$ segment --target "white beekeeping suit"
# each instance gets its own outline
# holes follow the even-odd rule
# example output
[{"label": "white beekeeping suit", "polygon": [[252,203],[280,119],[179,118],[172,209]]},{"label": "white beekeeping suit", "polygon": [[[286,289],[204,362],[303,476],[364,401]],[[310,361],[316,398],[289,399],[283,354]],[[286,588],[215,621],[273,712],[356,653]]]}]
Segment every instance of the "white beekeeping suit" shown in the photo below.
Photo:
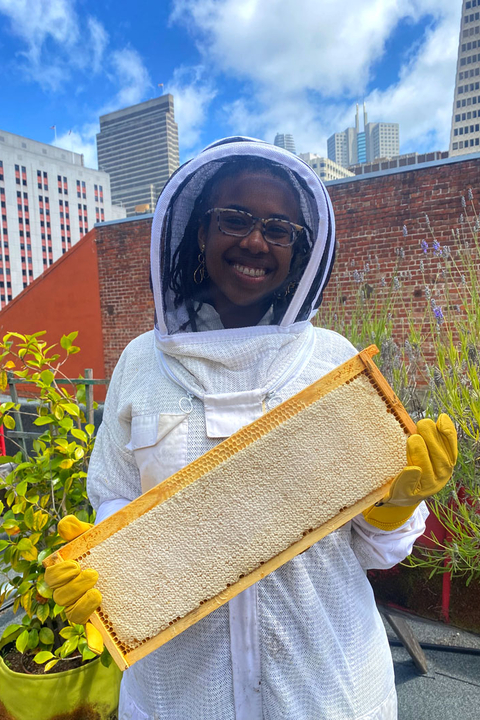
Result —
[{"label": "white beekeeping suit", "polygon": [[[99,521],[191,462],[263,412],[296,393],[357,353],[348,341],[332,331],[315,328],[310,323],[330,273],[334,254],[334,219],[328,196],[318,176],[296,156],[279,148],[247,138],[233,138],[211,146],[175,173],[159,198],[152,227],[151,264],[157,323],[155,329],[135,339],[124,351],[112,377],[101,426],[89,468],[88,492]],[[393,720],[397,717],[393,670],[388,643],[364,570],[391,566],[405,557],[424,526],[425,509],[421,505],[406,524],[390,534],[376,529],[358,517],[126,670],[122,683],[119,720]],[[309,231],[303,274],[279,316],[273,305],[257,326],[224,330],[219,315],[208,302],[176,303],[171,281],[179,257],[176,253],[206,183],[227,163],[240,163],[251,155],[282,167],[299,198],[303,220]]]}]

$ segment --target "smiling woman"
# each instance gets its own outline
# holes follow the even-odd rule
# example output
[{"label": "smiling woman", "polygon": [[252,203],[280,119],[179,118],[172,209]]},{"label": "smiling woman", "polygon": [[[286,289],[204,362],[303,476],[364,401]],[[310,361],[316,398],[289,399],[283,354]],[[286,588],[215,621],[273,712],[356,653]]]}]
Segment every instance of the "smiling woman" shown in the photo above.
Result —
[{"label": "smiling woman", "polygon": [[170,286],[175,291],[175,307],[185,304],[189,312],[189,320],[183,329],[190,325],[192,330],[206,329],[198,317],[203,303],[208,303],[215,308],[225,328],[243,327],[278,321],[292,297],[311,254],[312,238],[302,213],[299,191],[285,169],[262,158],[246,157],[236,159],[221,166],[206,184],[194,207],[181,242],[175,254]]},{"label": "smiling woman", "polygon": [[[311,325],[334,261],[334,218],[325,188],[313,170],[293,154],[263,142],[245,138],[229,138],[209,147],[171,176],[158,201],[152,226],[151,273],[156,312],[156,328],[134,340],[123,352],[110,383],[102,422],[89,466],[87,489],[99,522],[178,471],[282,401],[287,400],[356,354],[356,349],[341,335]],[[122,679],[119,718],[140,720],[313,720],[396,720],[396,701],[393,670],[387,639],[364,569],[389,567],[405,557],[424,526],[424,510],[413,505],[396,511],[394,522],[391,507],[371,509],[372,517],[357,517],[128,668]],[[222,483],[222,500],[239,518],[243,528],[257,508],[247,491],[248,512],[244,515]],[[186,578],[190,571],[187,557],[166,546]],[[320,426],[312,438],[311,453],[327,441]],[[283,461],[274,455],[263,459],[262,473]],[[225,513],[216,515],[220,534],[230,532]],[[345,445],[341,416],[338,412],[339,434],[332,447]],[[102,578],[113,586],[122,598],[122,587],[117,577]],[[180,522],[197,534],[191,519],[182,514]],[[213,563],[207,547],[206,567]],[[169,577],[161,591],[168,593]],[[310,502],[303,493],[298,502]]]}]

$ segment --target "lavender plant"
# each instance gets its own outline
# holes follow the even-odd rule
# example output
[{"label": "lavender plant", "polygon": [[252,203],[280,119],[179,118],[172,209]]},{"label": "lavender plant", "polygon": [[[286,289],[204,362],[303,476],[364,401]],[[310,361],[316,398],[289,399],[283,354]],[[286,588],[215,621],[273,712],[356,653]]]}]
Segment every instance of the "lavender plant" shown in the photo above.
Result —
[{"label": "lavender plant", "polygon": [[[421,227],[422,237],[417,247],[398,245],[395,251],[395,265],[390,277],[383,272],[379,262],[371,259],[360,269],[349,266],[334,278],[335,296],[322,307],[318,322],[343,334],[360,350],[373,342],[381,349],[376,362],[415,421],[423,417],[436,418],[440,412],[447,412],[456,424],[459,438],[459,460],[452,482],[429,504],[446,531],[444,539],[435,538],[436,545],[410,556],[410,564],[429,568],[432,574],[446,572],[465,577],[467,583],[480,576],[480,250],[479,242],[480,222],[471,189],[461,200],[461,216],[447,243],[439,241],[427,215],[422,218]],[[408,300],[402,284],[413,278],[409,266],[416,269],[417,287],[421,285],[421,303]],[[401,242],[406,245],[407,227],[403,226]]]}]

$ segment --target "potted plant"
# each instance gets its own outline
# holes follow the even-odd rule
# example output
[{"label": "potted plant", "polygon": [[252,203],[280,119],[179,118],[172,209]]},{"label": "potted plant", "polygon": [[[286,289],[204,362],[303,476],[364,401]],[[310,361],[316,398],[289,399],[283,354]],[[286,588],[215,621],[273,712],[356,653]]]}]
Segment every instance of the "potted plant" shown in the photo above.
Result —
[{"label": "potted plant", "polygon": [[59,353],[56,346],[47,346],[42,333],[30,335],[8,332],[0,343],[0,390],[7,388],[7,372],[36,391],[28,412],[22,411],[21,405],[12,401],[0,404],[0,425],[14,433],[21,413],[29,416],[39,433],[28,450],[24,443],[14,455],[0,457],[0,463],[11,463],[11,470],[0,482],[3,500],[0,505],[0,571],[4,576],[0,589],[0,606],[13,597],[13,613],[23,612],[23,617],[5,629],[0,642],[0,717],[10,720],[48,720],[53,717],[102,719],[113,717],[117,706],[121,674],[106,651],[99,657],[88,648],[84,626],[69,623],[62,608],[54,602],[51,590],[45,582],[42,561],[64,542],[57,532],[57,524],[64,515],[72,514],[85,522],[93,522],[94,515],[86,494],[86,471],[94,440],[94,426],[87,423],[82,405],[85,399],[85,386],[69,383],[61,369],[69,356],[80,351],[74,343],[77,332],[61,337]]}]

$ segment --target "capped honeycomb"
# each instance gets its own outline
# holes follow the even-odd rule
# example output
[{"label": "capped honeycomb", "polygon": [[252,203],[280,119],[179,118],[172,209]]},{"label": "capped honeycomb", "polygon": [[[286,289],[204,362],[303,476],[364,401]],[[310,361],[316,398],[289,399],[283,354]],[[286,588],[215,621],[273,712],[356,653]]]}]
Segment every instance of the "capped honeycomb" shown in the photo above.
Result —
[{"label": "capped honeycomb", "polygon": [[[98,588],[104,599],[95,623],[127,666],[163,643],[343,523],[383,495],[387,484],[405,464],[407,433],[415,427],[367,355],[356,358],[260,418],[62,550],[59,559],[75,557],[84,568],[93,567],[99,572]],[[369,501],[358,506],[368,495]]]}]

